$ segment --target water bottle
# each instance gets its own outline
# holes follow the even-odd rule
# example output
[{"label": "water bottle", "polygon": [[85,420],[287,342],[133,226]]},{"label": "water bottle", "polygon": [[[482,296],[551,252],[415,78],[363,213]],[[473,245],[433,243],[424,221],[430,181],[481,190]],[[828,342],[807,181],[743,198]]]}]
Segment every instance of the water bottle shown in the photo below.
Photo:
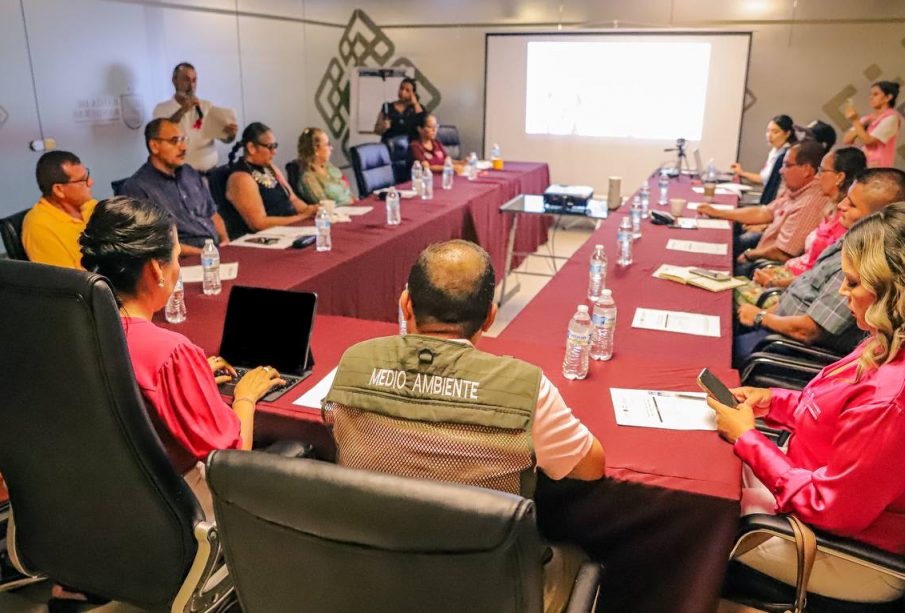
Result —
[{"label": "water bottle", "polygon": [[454,173],[455,175],[453,164],[451,158],[447,157],[443,167],[442,182],[442,190],[451,190],[454,182]]},{"label": "water bottle", "polygon": [[317,231],[316,240],[316,251],[321,252],[332,250],[331,223],[330,213],[326,208],[322,207],[318,212],[316,218],[315,223]]},{"label": "water bottle", "polygon": [[610,360],[614,350],[614,336],[617,311],[611,290],[604,289],[600,298],[594,305],[592,316],[593,329],[590,352],[590,357],[595,360]]},{"label": "water bottle", "polygon": [[596,301],[600,296],[605,284],[607,269],[607,259],[605,254],[603,245],[597,243],[591,256],[589,266],[589,276],[588,297],[591,302]]},{"label": "water bottle", "polygon": [[478,161],[476,153],[472,152],[468,157],[467,174],[467,178],[470,182],[476,180],[478,174],[478,170],[477,165]]},{"label": "water bottle", "polygon": [[386,201],[387,225],[400,225],[401,223],[400,201],[398,192],[396,191],[395,186],[391,186],[387,194]]},{"label": "water bottle", "polygon": [[566,350],[563,365],[563,377],[571,380],[584,379],[588,372],[591,332],[592,327],[587,305],[581,304],[569,323]]},{"label": "water bottle", "polygon": [[669,177],[667,169],[661,169],[659,175],[658,183],[659,191],[658,205],[664,206],[668,204]]},{"label": "water bottle", "polygon": [[420,161],[416,160],[413,164],[411,172],[412,188],[418,196],[422,196],[423,186],[422,180],[423,176],[423,170]]},{"label": "water bottle", "polygon": [[617,234],[618,250],[618,256],[617,263],[621,266],[627,266],[632,264],[632,244],[633,240],[632,235],[632,226],[629,217],[624,217],[621,223]]},{"label": "water bottle", "polygon": [[184,296],[184,285],[180,274],[172,294],[169,297],[165,307],[165,315],[166,321],[172,324],[178,324],[184,322],[187,316],[187,313]]},{"label": "water bottle", "polygon": [[646,181],[642,186],[640,190],[640,197],[642,213],[642,219],[646,219],[649,218],[650,190],[649,184]]},{"label": "water bottle", "polygon": [[633,201],[630,213],[632,229],[632,235],[633,239],[638,239],[642,237],[641,230],[642,211],[640,197],[636,195],[633,200]]},{"label": "water bottle", "polygon": [[491,158],[492,168],[495,170],[503,170],[503,161],[500,146],[495,143],[492,148],[491,153]]},{"label": "water bottle", "polygon": [[705,174],[703,181],[706,183],[716,183],[718,178],[718,174],[713,157],[708,162]]},{"label": "water bottle", "polygon": [[431,200],[433,197],[433,173],[429,167],[426,167],[422,175],[422,189],[421,196],[422,200]]},{"label": "water bottle", "polygon": [[219,252],[212,239],[206,239],[201,254],[201,260],[203,272],[203,283],[202,287],[204,295],[217,295],[221,293],[222,288],[220,276],[220,259]]}]

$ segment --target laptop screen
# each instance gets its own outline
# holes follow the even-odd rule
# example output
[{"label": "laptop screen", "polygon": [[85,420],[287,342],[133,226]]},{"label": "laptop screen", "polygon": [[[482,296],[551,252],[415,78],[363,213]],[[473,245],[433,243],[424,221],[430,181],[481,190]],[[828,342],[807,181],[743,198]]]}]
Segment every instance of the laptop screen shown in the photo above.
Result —
[{"label": "laptop screen", "polygon": [[310,366],[310,352],[309,347],[316,309],[317,295],[313,293],[235,286],[230,291],[220,350],[220,355],[234,366],[249,368],[265,365],[271,366],[282,373],[301,376]]}]

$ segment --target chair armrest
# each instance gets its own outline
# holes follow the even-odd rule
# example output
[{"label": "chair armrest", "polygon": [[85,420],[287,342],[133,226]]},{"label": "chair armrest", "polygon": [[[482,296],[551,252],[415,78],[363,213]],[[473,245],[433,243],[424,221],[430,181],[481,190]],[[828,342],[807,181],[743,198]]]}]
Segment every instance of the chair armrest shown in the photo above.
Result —
[{"label": "chair armrest", "polygon": [[783,262],[779,262],[779,261],[760,258],[753,261],[753,270],[765,269],[784,265]]},{"label": "chair armrest", "polygon": [[582,564],[577,574],[565,613],[591,613],[596,610],[604,569],[599,563],[589,561]]},{"label": "chair armrest", "polygon": [[[838,557],[852,559],[859,561],[888,573],[905,578],[905,557],[878,548],[855,540],[842,537],[818,530],[814,530],[817,540],[818,549],[824,553]],[[755,532],[763,532],[782,537],[794,542],[794,537],[791,526],[783,515],[753,514],[741,518],[737,542],[748,534]]]},{"label": "chair armrest", "polygon": [[783,288],[768,288],[763,291],[758,298],[756,305],[759,308],[763,308],[767,300],[772,297],[782,294],[784,290]]},{"label": "chair armrest", "polygon": [[821,371],[822,366],[805,361],[769,353],[757,352],[751,355],[742,368],[741,385],[751,385],[754,379],[772,374],[801,383],[802,387]]},{"label": "chair armrest", "polygon": [[769,353],[822,365],[828,365],[840,360],[843,356],[824,348],[805,344],[781,335],[770,335],[763,340],[767,341],[758,350],[762,352]]}]

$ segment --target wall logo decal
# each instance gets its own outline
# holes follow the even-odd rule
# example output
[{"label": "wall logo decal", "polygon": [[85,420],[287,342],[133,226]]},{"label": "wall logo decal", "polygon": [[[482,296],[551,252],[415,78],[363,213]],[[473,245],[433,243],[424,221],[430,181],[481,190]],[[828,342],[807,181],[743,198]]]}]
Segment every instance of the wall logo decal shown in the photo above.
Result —
[{"label": "wall logo decal", "polygon": [[[350,106],[350,78],[358,67],[400,67],[413,69],[418,86],[419,100],[430,111],[439,105],[441,98],[440,92],[412,61],[405,57],[399,57],[394,60],[395,46],[387,35],[364,11],[357,9],[353,13],[339,43],[338,56],[331,58],[315,93],[315,105],[333,139],[341,145],[344,154],[348,157]],[[375,109],[375,119],[379,109]]]},{"label": "wall logo decal", "polygon": [[7,111],[4,107],[0,106],[0,128],[2,128],[7,121],[9,116],[8,112]]},{"label": "wall logo decal", "polygon": [[133,130],[139,130],[145,121],[145,115],[143,102],[143,98],[130,87],[126,93],[120,95],[121,118],[125,126]]}]

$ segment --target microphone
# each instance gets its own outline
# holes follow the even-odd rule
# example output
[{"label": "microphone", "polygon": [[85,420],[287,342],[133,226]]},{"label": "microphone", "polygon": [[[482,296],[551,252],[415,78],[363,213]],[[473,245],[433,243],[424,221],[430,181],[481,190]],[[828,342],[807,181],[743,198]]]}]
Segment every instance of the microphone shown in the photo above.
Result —
[{"label": "microphone", "polygon": [[201,105],[196,104],[195,107],[194,106],[198,119],[199,120],[203,120],[204,116],[204,114],[200,106]]}]

